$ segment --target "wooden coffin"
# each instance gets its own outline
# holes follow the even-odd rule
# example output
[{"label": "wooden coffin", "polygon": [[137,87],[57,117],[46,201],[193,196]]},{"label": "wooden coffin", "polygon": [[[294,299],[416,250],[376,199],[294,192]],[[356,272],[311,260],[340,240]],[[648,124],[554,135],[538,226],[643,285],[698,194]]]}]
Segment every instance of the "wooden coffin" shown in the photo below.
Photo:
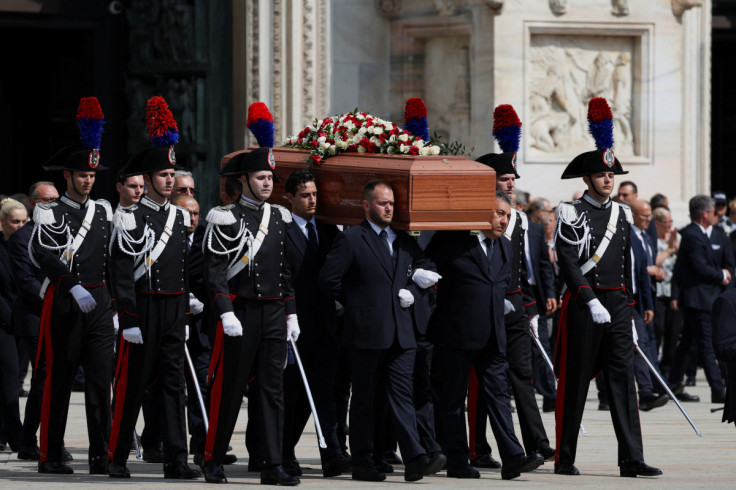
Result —
[{"label": "wooden coffin", "polygon": [[[392,227],[403,230],[462,230],[489,229],[488,223],[495,205],[495,172],[489,167],[462,156],[403,156],[376,154],[363,154],[351,152],[328,158],[321,165],[313,167],[318,189],[317,218],[331,224],[354,225],[359,223],[366,217],[362,205],[364,185],[372,180],[383,179],[391,183],[395,194],[395,207]],[[309,151],[278,147],[273,150],[276,163],[276,172],[282,183],[276,184],[269,202],[288,207],[284,185],[287,178],[293,171],[304,169],[310,157]],[[243,150],[223,156],[222,166],[234,155],[250,150]]]}]

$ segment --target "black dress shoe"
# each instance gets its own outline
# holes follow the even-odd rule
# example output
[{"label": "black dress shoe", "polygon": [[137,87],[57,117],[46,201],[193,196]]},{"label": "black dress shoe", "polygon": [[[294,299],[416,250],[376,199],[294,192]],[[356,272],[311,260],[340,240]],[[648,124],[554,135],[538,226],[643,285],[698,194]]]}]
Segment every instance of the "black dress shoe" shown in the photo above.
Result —
[{"label": "black dress shoe", "polygon": [[426,454],[415,457],[410,462],[406,464],[404,477],[405,481],[417,481],[426,476],[434,474],[441,470],[447,461],[447,458],[441,453],[437,453],[433,458],[429,458]]},{"label": "black dress shoe", "polygon": [[164,454],[162,450],[158,449],[153,449],[145,450],[144,448],[142,455],[143,461],[147,463],[157,463],[159,464],[164,463]]},{"label": "black dress shoe", "polygon": [[524,472],[529,472],[534,470],[544,463],[544,459],[542,455],[538,453],[532,453],[526,456],[522,455],[514,459],[510,462],[502,466],[501,473],[502,479],[509,480],[517,477]]},{"label": "black dress shoe", "polygon": [[693,387],[696,386],[696,378],[694,377],[687,377],[686,381],[685,382],[685,386],[689,387]]},{"label": "black dress shoe", "polygon": [[683,390],[679,392],[681,393],[676,394],[676,398],[682,402],[699,402],[700,400],[699,396],[695,395],[691,395],[685,391]]},{"label": "black dress shoe", "polygon": [[19,449],[17,456],[18,460],[31,460],[38,461],[40,458],[40,449],[36,446],[31,447],[23,447]]},{"label": "black dress shoe", "polygon": [[606,402],[599,402],[598,409],[600,411],[610,411],[610,407],[608,403]]},{"label": "black dress shoe", "polygon": [[384,461],[376,461],[373,466],[375,467],[377,471],[381,473],[390,474],[394,472],[394,467],[390,464]]},{"label": "black dress shoe", "polygon": [[390,464],[402,464],[403,462],[396,452],[392,450],[389,450],[384,452],[383,457],[382,459],[386,462]]},{"label": "black dress shoe", "polygon": [[537,451],[540,455],[541,454],[545,461],[547,461],[555,457],[555,449],[549,446],[547,446],[542,448]]},{"label": "black dress shoe", "polygon": [[233,454],[225,454],[222,464],[225,465],[231,465],[237,462],[237,456]]},{"label": "black dress shoe", "polygon": [[341,454],[338,455],[326,461],[322,465],[323,477],[335,477],[352,470],[352,460]]},{"label": "black dress shoe", "polygon": [[554,473],[562,475],[570,475],[575,476],[580,474],[578,469],[574,465],[570,463],[555,463],[554,468]]},{"label": "black dress shoe", "polygon": [[378,471],[372,464],[368,463],[364,463],[353,467],[352,472],[352,480],[366,481],[377,482],[383,481],[387,478],[384,473]]},{"label": "black dress shoe", "polygon": [[67,465],[62,462],[51,462],[47,461],[45,462],[39,462],[38,467],[38,472],[48,474],[73,474],[74,472],[71,466]]},{"label": "black dress shoe", "polygon": [[164,478],[169,479],[195,479],[201,477],[201,472],[188,466],[186,462],[176,462],[172,463],[164,463]]},{"label": "black dress shoe", "polygon": [[471,479],[480,478],[480,472],[468,464],[464,466],[455,467],[449,466],[447,468],[447,476],[451,478],[466,479]]},{"label": "black dress shoe", "polygon": [[73,460],[73,458],[72,454],[68,451],[66,447],[62,447],[62,462],[69,462]]},{"label": "black dress shoe", "polygon": [[130,478],[130,473],[127,467],[122,465],[119,465],[111,461],[108,464],[108,473],[110,478]]},{"label": "black dress shoe", "polygon": [[281,466],[284,471],[291,476],[297,477],[302,475],[302,470],[300,466],[298,461],[294,458],[284,458],[282,462]]},{"label": "black dress shoe", "polygon": [[556,401],[553,399],[544,399],[543,404],[543,412],[546,413],[554,412],[556,408]]},{"label": "black dress shoe", "polygon": [[103,474],[108,475],[108,460],[104,457],[98,457],[90,460],[89,469],[89,474],[92,475],[99,474]]},{"label": "black dress shoe", "polygon": [[471,460],[471,465],[475,467],[482,468],[491,468],[496,469],[501,468],[501,463],[493,458],[490,453],[484,453],[486,454],[477,455],[475,459]]},{"label": "black dress shoe", "polygon": [[663,406],[668,402],[668,396],[664,394],[659,395],[654,393],[652,393],[644,397],[641,397],[639,401],[639,409],[642,411],[649,411],[655,408]]},{"label": "black dress shoe", "polygon": [[269,466],[264,468],[261,473],[261,484],[291,486],[295,486],[301,483],[298,477],[288,474],[281,465],[275,465],[273,466]]},{"label": "black dress shoe", "polygon": [[711,398],[711,403],[725,403],[726,399],[726,393],[724,390],[723,392],[717,393],[712,393]]},{"label": "black dress shoe", "polygon": [[249,459],[247,472],[261,472],[265,466],[263,462],[259,460]]},{"label": "black dress shoe", "polygon": [[660,469],[649,466],[643,461],[635,461],[631,462],[625,462],[620,465],[620,477],[628,477],[647,476],[649,477],[662,475],[663,473]]},{"label": "black dress shoe", "polygon": [[227,483],[227,479],[223,470],[222,465],[218,465],[211,461],[206,461],[202,468],[205,478],[206,482],[211,483],[223,484]]}]

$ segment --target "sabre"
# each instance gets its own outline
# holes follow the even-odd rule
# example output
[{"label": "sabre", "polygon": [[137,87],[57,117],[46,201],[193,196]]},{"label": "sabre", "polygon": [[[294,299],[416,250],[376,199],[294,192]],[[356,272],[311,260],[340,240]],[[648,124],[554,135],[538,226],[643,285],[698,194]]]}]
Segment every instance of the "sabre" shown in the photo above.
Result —
[{"label": "sabre", "polygon": [[[550,359],[540,341],[531,328],[530,324],[530,334],[542,355],[556,382],[559,381],[554,371],[553,365]],[[586,436],[588,435],[582,423],[580,425],[580,430],[583,435]]]},{"label": "sabre", "polygon": [[646,363],[651,371],[666,391],[668,395],[676,404],[680,410],[692,427],[698,436],[702,437],[702,434],[692,420],[679,401],[670,389],[668,385],[660,375],[647,357],[640,348],[637,343],[633,343],[636,350]]},{"label": "sabre", "polygon": [[137,461],[138,460],[142,460],[142,454],[139,437],[136,430],[134,428],[133,435],[133,440],[135,451]]},{"label": "sabre", "polygon": [[306,375],[296,346],[296,342],[290,337],[289,337],[293,350],[297,364],[301,374],[310,406],[313,415],[314,421],[319,443],[319,447],[325,449],[327,446],[323,436],[316,409]]},{"label": "sabre", "polygon": [[186,357],[188,364],[195,388],[199,402],[205,427],[205,432],[208,433],[208,417],[196,374],[186,343],[184,344]]}]

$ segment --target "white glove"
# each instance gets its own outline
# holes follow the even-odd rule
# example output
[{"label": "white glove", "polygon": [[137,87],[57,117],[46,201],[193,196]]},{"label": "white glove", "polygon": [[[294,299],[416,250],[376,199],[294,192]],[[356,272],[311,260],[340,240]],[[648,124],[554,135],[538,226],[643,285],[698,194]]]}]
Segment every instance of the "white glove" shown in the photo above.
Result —
[{"label": "white glove", "polygon": [[608,323],[611,321],[611,317],[609,313],[606,309],[596,297],[587,303],[589,307],[592,317],[593,321],[600,324],[604,323]]},{"label": "white glove", "polygon": [[632,329],[633,341],[635,346],[638,346],[638,335],[636,329],[635,322],[632,318]]},{"label": "white glove", "polygon": [[400,302],[400,306],[403,308],[407,308],[411,306],[414,302],[414,298],[411,292],[405,289],[399,289],[398,295]]},{"label": "white glove", "polygon": [[185,326],[185,342],[188,341],[189,337],[189,326],[187,323]]},{"label": "white glove", "polygon": [[116,336],[119,330],[119,324],[118,315],[116,312],[113,317],[113,320],[114,332]]},{"label": "white glove", "polygon": [[197,315],[203,312],[204,304],[200,301],[190,291],[189,296],[189,303],[190,311],[192,315]]},{"label": "white glove", "polygon": [[505,299],[504,302],[504,315],[506,315],[510,313],[515,311],[515,307],[513,305],[509,300]]},{"label": "white glove", "polygon": [[82,286],[78,284],[72,287],[70,291],[74,299],[78,305],[82,312],[87,313],[91,312],[96,306],[96,302],[90,293]]},{"label": "white glove", "polygon": [[412,279],[420,288],[425,289],[434,285],[443,277],[438,273],[420,268],[415,270]]},{"label": "white glove", "polygon": [[539,339],[538,326],[538,321],[539,315],[534,315],[530,320],[530,325],[534,336],[538,339]]},{"label": "white glove", "polygon": [[296,314],[290,314],[286,316],[287,330],[287,342],[290,337],[295,343],[300,335],[300,330],[298,320]]},{"label": "white glove", "polygon": [[128,342],[136,344],[143,344],[143,340],[142,333],[139,327],[134,327],[132,328],[124,329],[122,335],[123,339],[124,339]]},{"label": "white glove", "polygon": [[222,322],[223,328],[225,335],[232,336],[242,336],[243,332],[242,325],[233,312],[224,312],[220,317]]}]

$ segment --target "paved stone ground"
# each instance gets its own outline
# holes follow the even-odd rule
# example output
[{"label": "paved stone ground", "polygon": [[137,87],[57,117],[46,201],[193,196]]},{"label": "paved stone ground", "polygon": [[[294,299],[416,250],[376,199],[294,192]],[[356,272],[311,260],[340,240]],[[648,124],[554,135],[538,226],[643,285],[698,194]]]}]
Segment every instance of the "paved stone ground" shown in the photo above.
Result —
[{"label": "paved stone ground", "polygon": [[[598,411],[594,384],[589,395],[583,422],[589,436],[580,436],[577,465],[581,472],[578,477],[553,475],[553,463],[548,462],[537,470],[510,481],[501,481],[500,470],[482,470],[480,480],[449,480],[443,472],[413,484],[428,488],[493,488],[574,487],[621,488],[734,488],[736,481],[736,430],[733,425],[720,423],[722,412],[711,413],[710,393],[706,382],[701,374],[696,387],[688,388],[689,393],[699,395],[702,402],[683,404],[704,436],[698,437],[673,402],[652,411],[641,413],[646,461],[664,471],[663,477],[630,479],[618,477],[616,440],[608,412]],[[116,481],[104,476],[88,476],[86,428],[82,393],[73,393],[66,438],[66,442],[75,459],[72,463],[76,474],[67,476],[38,475],[36,464],[17,460],[15,453],[0,453],[0,488],[47,488],[69,486],[80,487],[133,485],[144,488],[169,489],[207,485],[203,480],[187,481],[163,480],[161,466],[135,461],[133,454],[129,466],[133,476],[130,480]],[[375,488],[403,482],[403,467],[399,465],[383,484],[353,482],[348,475],[325,480],[321,475],[316,438],[312,424],[297,449],[297,455],[305,471],[301,487],[324,488]],[[247,415],[244,405],[232,442],[234,452],[241,460],[226,470],[230,484],[259,484],[259,473],[247,473],[247,460],[244,442],[244,432]],[[554,436],[554,414],[543,414],[543,420],[553,442]],[[489,440],[493,446],[493,438],[489,431]],[[138,429],[143,429],[141,416]]]}]

